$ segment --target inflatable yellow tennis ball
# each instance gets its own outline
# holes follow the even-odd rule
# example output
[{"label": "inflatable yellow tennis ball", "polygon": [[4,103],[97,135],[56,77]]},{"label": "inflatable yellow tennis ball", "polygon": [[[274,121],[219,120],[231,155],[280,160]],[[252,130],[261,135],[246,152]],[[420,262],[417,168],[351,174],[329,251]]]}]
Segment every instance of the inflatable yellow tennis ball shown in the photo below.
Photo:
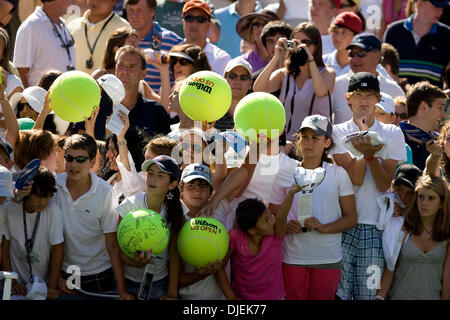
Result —
[{"label": "inflatable yellow tennis ball", "polygon": [[138,209],[130,212],[122,219],[118,227],[117,233],[117,237],[120,248],[128,257],[133,258],[136,251],[145,251],[152,250],[152,255],[157,256],[161,254],[167,246],[169,239],[169,231],[166,221],[155,211],[147,209]]},{"label": "inflatable yellow tennis ball", "polygon": [[79,71],[68,71],[59,76],[54,82],[50,88],[50,104],[55,113],[61,118],[69,122],[79,122],[84,121],[84,117],[89,118],[94,110],[100,104],[101,92],[99,86],[95,80],[89,74]]},{"label": "inflatable yellow tennis ball", "polygon": [[259,141],[259,139],[263,134],[269,139],[278,138],[284,130],[286,122],[285,110],[283,104],[274,95],[263,92],[254,92],[241,99],[237,105],[234,114],[234,121],[237,132],[253,141]]},{"label": "inflatable yellow tennis ball", "polygon": [[229,238],[226,228],[217,219],[209,217],[195,217],[186,222],[179,233],[177,240],[178,251],[182,259],[190,265],[204,267],[206,267],[210,261],[213,265],[217,260],[222,259],[226,256],[228,250]]},{"label": "inflatable yellow tennis ball", "polygon": [[199,71],[186,78],[180,88],[179,95],[179,103],[184,113],[191,119],[195,121],[204,121],[213,122],[223,117],[228,110],[231,104],[232,93],[229,85],[225,78],[214,72],[210,71]]}]

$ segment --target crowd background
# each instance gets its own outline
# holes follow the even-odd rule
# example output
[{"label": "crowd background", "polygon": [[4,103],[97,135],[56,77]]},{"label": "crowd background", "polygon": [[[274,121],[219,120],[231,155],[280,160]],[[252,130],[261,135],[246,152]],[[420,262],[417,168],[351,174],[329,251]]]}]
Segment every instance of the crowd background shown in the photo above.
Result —
[{"label": "crowd background", "polygon": [[[296,300],[450,299],[450,209],[448,184],[450,151],[448,99],[450,92],[450,6],[447,0],[240,0],[234,1],[216,0],[0,0],[0,63],[2,79],[0,86],[0,270],[18,273],[11,290],[15,297],[30,295],[34,283],[45,282],[44,299],[101,299],[95,293],[121,299],[172,299],[195,300],[237,299]],[[234,114],[239,102],[251,92],[269,92],[278,98],[285,108],[286,126],[278,139],[250,141],[242,155],[224,143],[222,154],[214,137],[235,131]],[[210,70],[224,77],[231,88],[231,104],[226,114],[212,123],[196,123],[183,113],[178,97],[183,81],[196,71]],[[213,216],[224,224],[230,235],[230,247],[225,257],[202,268],[185,263],[178,253],[176,238],[186,220],[201,215]],[[87,72],[101,87],[101,101],[90,117],[76,123],[70,123],[53,112],[49,96],[51,85],[61,74],[73,70]],[[134,209],[152,209],[169,222],[170,244],[157,258],[149,252],[137,252],[131,258],[118,247],[116,231],[121,219]],[[300,170],[326,171],[324,179],[310,194],[297,185],[293,175]],[[16,189],[12,179],[34,159],[41,160],[34,180]],[[124,127],[116,135],[106,128],[113,112],[119,105],[129,112],[118,113]],[[73,265],[81,270],[81,290],[68,286]],[[142,296],[141,282],[151,276],[151,290]],[[306,220],[300,218],[307,211],[311,212]],[[373,281],[372,273],[381,275]]]}]

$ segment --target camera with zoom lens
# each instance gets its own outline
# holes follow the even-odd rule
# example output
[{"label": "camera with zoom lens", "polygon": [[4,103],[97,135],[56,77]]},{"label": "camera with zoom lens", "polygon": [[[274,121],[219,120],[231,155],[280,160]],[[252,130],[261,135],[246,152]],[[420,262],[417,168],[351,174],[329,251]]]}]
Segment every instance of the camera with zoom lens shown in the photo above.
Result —
[{"label": "camera with zoom lens", "polygon": [[289,40],[285,42],[284,47],[286,50],[290,50],[291,51],[296,49],[297,47],[297,43],[293,40]]}]

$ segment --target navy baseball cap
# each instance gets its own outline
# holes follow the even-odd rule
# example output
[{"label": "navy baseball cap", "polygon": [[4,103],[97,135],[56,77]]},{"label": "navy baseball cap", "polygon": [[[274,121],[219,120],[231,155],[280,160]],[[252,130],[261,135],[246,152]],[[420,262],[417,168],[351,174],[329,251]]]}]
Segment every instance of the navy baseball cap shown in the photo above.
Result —
[{"label": "navy baseball cap", "polygon": [[450,6],[448,0],[429,0],[435,7],[442,8],[448,7]]},{"label": "navy baseball cap", "polygon": [[156,164],[159,168],[161,170],[166,173],[170,174],[176,178],[178,180],[180,176],[180,170],[178,165],[176,161],[172,157],[164,155],[160,155],[152,159],[144,161],[142,164],[141,169],[143,172],[147,172],[148,168],[153,164]]},{"label": "navy baseball cap", "polygon": [[352,48],[353,46],[357,46],[365,51],[377,50],[381,50],[381,41],[374,35],[366,33],[362,33],[354,36],[351,43],[346,49],[348,50]]},{"label": "navy baseball cap", "polygon": [[365,90],[370,89],[379,93],[380,91],[379,82],[377,78],[374,74],[367,72],[359,72],[352,75],[349,81],[348,89],[347,92],[351,92],[355,91],[359,89],[361,90]]}]

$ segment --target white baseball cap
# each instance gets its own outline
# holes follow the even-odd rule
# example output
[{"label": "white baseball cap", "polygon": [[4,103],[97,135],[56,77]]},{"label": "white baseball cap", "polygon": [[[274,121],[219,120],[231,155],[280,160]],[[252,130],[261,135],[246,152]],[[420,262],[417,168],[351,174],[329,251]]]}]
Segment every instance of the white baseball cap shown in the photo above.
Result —
[{"label": "white baseball cap", "polygon": [[12,175],[8,169],[1,165],[0,166],[0,196],[3,197],[13,198],[14,197],[13,188],[13,184]]},{"label": "white baseball cap", "polygon": [[395,112],[395,103],[391,96],[387,94],[382,92],[381,94],[382,96],[379,102],[376,104],[375,105],[380,108],[385,112],[390,114]]},{"label": "white baseball cap", "polygon": [[241,57],[237,57],[232,59],[227,63],[227,64],[225,68],[224,75],[229,72],[235,68],[239,66],[244,67],[249,73],[251,77],[253,71],[252,67],[249,62],[244,59]]},{"label": "white baseball cap", "polygon": [[44,105],[45,99],[47,92],[46,90],[38,86],[31,86],[26,88],[23,92],[18,92],[14,94],[10,99],[10,104],[15,113],[18,106],[17,105],[21,100],[23,97],[28,103],[32,109],[41,114],[42,109]]}]

